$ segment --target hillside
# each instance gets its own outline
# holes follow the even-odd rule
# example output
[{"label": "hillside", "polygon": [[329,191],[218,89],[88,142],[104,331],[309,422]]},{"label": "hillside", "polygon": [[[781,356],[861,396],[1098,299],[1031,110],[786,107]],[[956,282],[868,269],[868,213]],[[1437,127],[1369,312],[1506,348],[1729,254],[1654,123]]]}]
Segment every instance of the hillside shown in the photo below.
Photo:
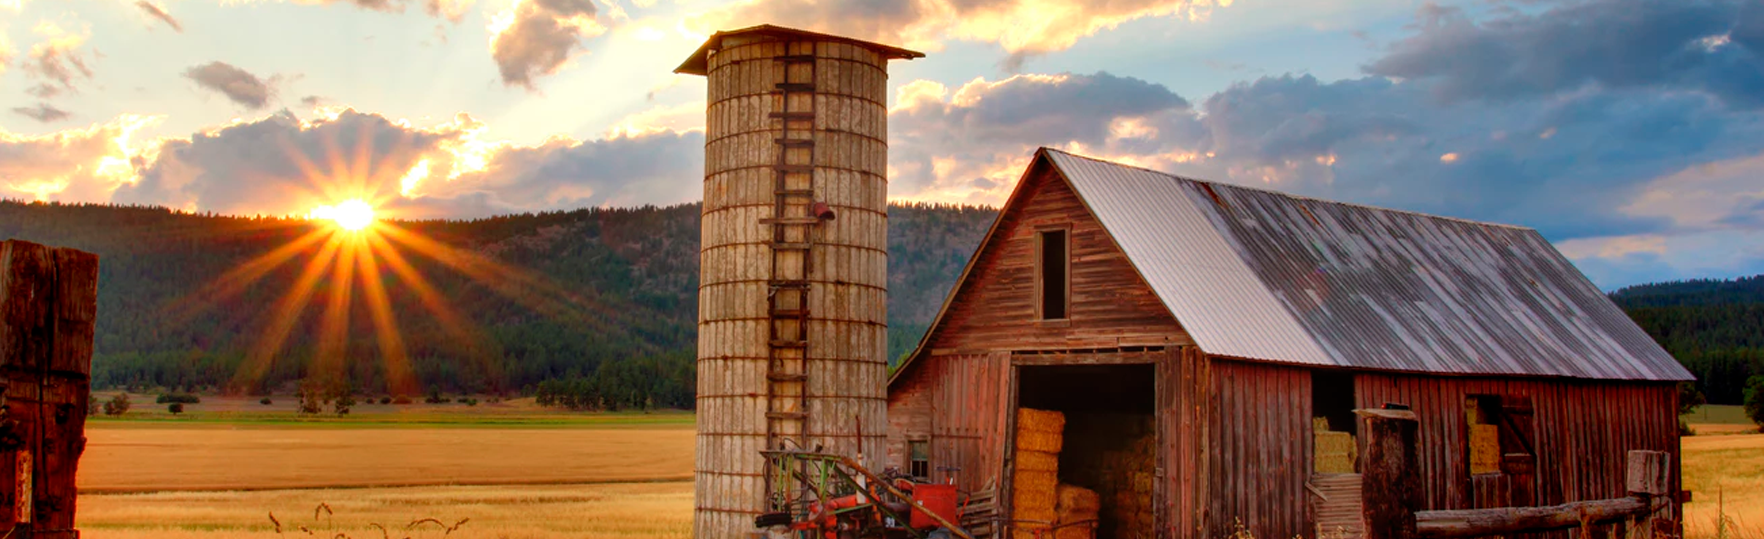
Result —
[{"label": "hillside", "polygon": [[[344,365],[357,389],[411,394],[430,391],[518,391],[552,379],[587,379],[631,405],[691,406],[698,275],[699,207],[695,204],[661,208],[593,209],[459,221],[399,222],[395,226],[434,243],[389,241],[396,254],[372,256],[373,264],[332,262],[308,277],[311,292],[302,309],[283,308],[308,262],[327,259],[323,241],[299,241],[320,228],[303,220],[186,214],[160,208],[0,202],[0,236],[91,251],[101,255],[94,380],[99,387],[162,386],[264,391],[304,378],[314,363]],[[996,212],[988,208],[926,205],[890,206],[890,355],[896,357],[914,345]],[[286,262],[248,280],[222,276],[289,244],[299,248]],[[377,332],[372,288],[382,288],[396,332]],[[395,333],[409,365],[386,361],[380,334]],[[325,314],[336,298],[346,298],[347,326],[326,327]],[[397,266],[401,259],[434,290],[427,300]],[[375,274],[385,287],[364,287],[362,276]],[[278,325],[286,327],[286,338],[275,347]]]},{"label": "hillside", "polygon": [[1750,376],[1764,374],[1764,275],[1726,280],[1696,280],[1647,284],[1623,288],[1609,295],[1644,329],[1685,365],[1698,379],[1698,385],[1712,404],[1741,404],[1745,380]]}]

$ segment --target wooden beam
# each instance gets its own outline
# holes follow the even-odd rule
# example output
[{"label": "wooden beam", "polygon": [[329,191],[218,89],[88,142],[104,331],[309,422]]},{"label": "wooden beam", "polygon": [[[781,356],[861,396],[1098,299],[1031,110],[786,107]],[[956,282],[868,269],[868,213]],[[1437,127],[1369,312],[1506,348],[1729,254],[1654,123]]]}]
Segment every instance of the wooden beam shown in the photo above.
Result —
[{"label": "wooden beam", "polygon": [[1665,496],[1671,492],[1670,471],[1670,464],[1667,452],[1632,450],[1627,453],[1628,460],[1626,482],[1627,492],[1632,495]]},{"label": "wooden beam", "polygon": [[1576,502],[1546,507],[1523,507],[1465,510],[1424,511],[1416,514],[1416,530],[1419,536],[1431,539],[1452,539],[1552,531],[1620,521],[1649,514],[1664,504],[1664,500],[1654,502],[1639,496],[1622,498]]},{"label": "wooden beam", "polygon": [[1362,512],[1366,528],[1363,539],[1411,539],[1417,537],[1416,513],[1422,504],[1417,452],[1418,419],[1412,411],[1388,409],[1361,409],[1354,412],[1362,418],[1362,435],[1366,436],[1365,453],[1362,458]]}]

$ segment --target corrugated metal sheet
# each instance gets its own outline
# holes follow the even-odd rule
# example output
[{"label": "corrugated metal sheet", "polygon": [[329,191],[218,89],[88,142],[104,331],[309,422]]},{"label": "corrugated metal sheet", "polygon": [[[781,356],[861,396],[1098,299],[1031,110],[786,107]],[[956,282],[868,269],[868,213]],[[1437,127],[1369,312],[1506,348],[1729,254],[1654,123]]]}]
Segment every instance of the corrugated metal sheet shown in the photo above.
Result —
[{"label": "corrugated metal sheet", "polygon": [[1687,380],[1693,377],[1534,230],[1311,199],[1226,184],[1205,182],[1044,149],[1169,309],[1205,352],[1217,355],[1315,365],[1453,374],[1562,376],[1588,379]]}]

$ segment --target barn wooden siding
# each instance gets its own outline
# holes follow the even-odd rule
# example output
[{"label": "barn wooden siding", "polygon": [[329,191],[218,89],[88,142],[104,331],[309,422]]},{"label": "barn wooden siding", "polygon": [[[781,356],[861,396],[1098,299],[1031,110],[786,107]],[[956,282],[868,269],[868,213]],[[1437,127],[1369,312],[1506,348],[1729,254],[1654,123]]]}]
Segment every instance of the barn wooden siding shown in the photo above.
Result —
[{"label": "barn wooden siding", "polygon": [[1308,534],[1310,530],[1305,485],[1310,476],[1312,436],[1310,370],[1302,368],[1214,359],[1210,365],[1213,396],[1209,443],[1210,463],[1210,503],[1206,525],[1212,530],[1205,537],[1228,537],[1239,522],[1256,537],[1287,538]]},{"label": "barn wooden siding", "polygon": [[1216,428],[1212,419],[1215,409],[1212,394],[1211,361],[1195,347],[1183,347],[1168,351],[1168,357],[1156,365],[1157,378],[1156,413],[1158,444],[1158,474],[1155,492],[1159,537],[1199,537],[1210,531],[1206,512],[1211,508],[1210,493],[1212,470],[1211,432]]},{"label": "barn wooden siding", "polygon": [[0,370],[5,374],[7,419],[17,421],[14,432],[24,442],[21,447],[0,451],[0,530],[19,530],[8,535],[44,538],[74,538],[77,465],[86,443],[83,431],[88,407],[97,290],[98,256],[68,248],[55,248],[11,239],[0,245]]},{"label": "barn wooden siding", "polygon": [[[1040,164],[1027,172],[1011,207],[1007,208],[984,244],[966,279],[962,279],[925,348],[933,354],[986,352],[1002,350],[1066,350],[1185,344],[1191,341],[1097,221],[1053,168]],[[1036,320],[1035,234],[1038,230],[1069,227],[1071,297],[1067,321]]]},{"label": "barn wooden siding", "polygon": [[[763,450],[768,444],[768,422],[774,435],[849,456],[863,455],[875,466],[885,453],[886,309],[886,63],[890,57],[862,45],[839,40],[761,33],[718,35],[718,50],[709,54],[698,356],[695,537],[745,537],[764,505]],[[813,243],[812,250],[780,249],[774,266],[773,229],[764,219],[807,215],[807,197],[795,196],[785,215],[778,215],[779,171],[787,171],[785,190],[813,190],[812,198],[830,205],[837,219],[791,229],[784,243]],[[773,367],[768,296],[771,279],[808,281],[806,329],[794,320],[779,322],[779,341],[806,341],[806,347],[781,347]],[[798,310],[800,290],[779,291],[781,309]],[[812,90],[785,95],[777,92],[783,83],[812,85]],[[803,256],[811,257],[809,273],[803,276]],[[787,112],[809,116],[771,117],[774,112]],[[780,60],[811,55],[810,62]]]},{"label": "barn wooden siding", "polygon": [[910,440],[927,440],[929,444],[933,478],[939,480],[944,476],[937,468],[951,466],[961,468],[955,475],[962,490],[974,491],[997,486],[1007,452],[1004,443],[1009,413],[1010,354],[1006,353],[942,356],[928,363],[909,380],[905,381],[891,399],[889,414],[889,463],[907,469],[907,445]]},{"label": "barn wooden siding", "polygon": [[1478,499],[1491,497],[1486,492],[1478,496],[1468,469],[1465,399],[1472,394],[1530,398],[1536,459],[1535,505],[1549,505],[1625,496],[1626,451],[1633,450],[1665,451],[1671,455],[1673,491],[1681,489],[1676,387],[1673,383],[1441,377],[1362,373],[1355,377],[1357,401],[1361,407],[1376,407],[1391,402],[1411,405],[1420,420],[1420,469],[1424,482],[1424,510],[1475,508]]}]

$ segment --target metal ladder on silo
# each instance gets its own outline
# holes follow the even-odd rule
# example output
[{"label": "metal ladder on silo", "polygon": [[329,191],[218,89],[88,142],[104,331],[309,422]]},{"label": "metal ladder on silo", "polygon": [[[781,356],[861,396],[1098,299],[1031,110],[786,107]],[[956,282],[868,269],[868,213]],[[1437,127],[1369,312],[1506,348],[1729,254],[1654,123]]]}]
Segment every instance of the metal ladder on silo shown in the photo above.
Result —
[{"label": "metal ladder on silo", "polygon": [[[811,213],[815,195],[813,174],[814,156],[813,123],[815,60],[813,55],[786,55],[775,58],[777,70],[782,75],[774,90],[779,106],[768,117],[780,120],[781,129],[775,139],[777,159],[774,169],[774,217],[761,221],[771,226],[771,269],[767,296],[769,351],[767,365],[767,399],[766,428],[768,449],[784,449],[787,442],[802,450],[809,439],[807,408],[807,369],[810,273],[815,228],[821,221]],[[792,82],[792,67],[807,65],[807,82]],[[807,110],[791,110],[792,97],[807,94]],[[807,122],[809,127],[793,131],[792,124]],[[806,137],[792,136],[798,130]]]}]

